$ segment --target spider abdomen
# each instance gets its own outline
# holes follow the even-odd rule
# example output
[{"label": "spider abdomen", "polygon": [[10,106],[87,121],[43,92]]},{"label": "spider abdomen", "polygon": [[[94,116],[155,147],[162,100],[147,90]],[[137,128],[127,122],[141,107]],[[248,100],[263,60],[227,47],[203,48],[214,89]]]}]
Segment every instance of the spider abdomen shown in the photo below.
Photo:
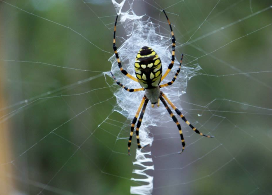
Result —
[{"label": "spider abdomen", "polygon": [[140,49],[140,50],[137,54],[135,62],[135,70],[136,76],[140,84],[143,88],[148,89],[157,88],[161,80],[162,72],[161,60],[160,59],[157,54],[152,48],[145,46]]}]

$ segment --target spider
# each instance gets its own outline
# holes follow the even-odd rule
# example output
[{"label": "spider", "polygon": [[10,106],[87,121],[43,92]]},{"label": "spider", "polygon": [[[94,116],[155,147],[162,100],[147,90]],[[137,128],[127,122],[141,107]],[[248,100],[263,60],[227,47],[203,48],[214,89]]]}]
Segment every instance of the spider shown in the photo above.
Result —
[{"label": "spider", "polygon": [[179,131],[182,147],[182,151],[178,153],[181,153],[185,150],[185,142],[180,124],[168,105],[169,104],[188,126],[194,131],[198,134],[206,137],[211,138],[214,136],[205,135],[195,128],[176,107],[160,89],[161,88],[166,87],[172,85],[175,81],[180,71],[182,63],[183,58],[183,54],[182,54],[179,67],[171,82],[160,84],[168,74],[171,70],[174,64],[175,56],[175,38],[170,21],[165,11],[162,10],[168,22],[171,31],[172,39],[172,55],[171,62],[168,66],[167,70],[162,76],[162,66],[161,61],[159,57],[155,51],[151,48],[146,46],[142,47],[137,54],[134,66],[137,79],[130,74],[123,68],[117,50],[115,34],[116,36],[116,27],[118,18],[117,14],[114,27],[113,44],[113,48],[118,64],[120,71],[126,76],[131,79],[140,84],[142,88],[130,89],[125,86],[116,79],[111,71],[111,74],[116,83],[127,91],[130,92],[145,91],[145,94],[132,121],[131,126],[130,136],[128,142],[128,155],[130,155],[130,147],[132,142],[132,138],[136,122],[137,122],[136,129],[136,135],[138,148],[143,148],[140,143],[139,134],[139,130],[148,102],[150,101],[153,108],[156,103],[159,107],[159,100],[162,102],[171,117],[176,124]]}]

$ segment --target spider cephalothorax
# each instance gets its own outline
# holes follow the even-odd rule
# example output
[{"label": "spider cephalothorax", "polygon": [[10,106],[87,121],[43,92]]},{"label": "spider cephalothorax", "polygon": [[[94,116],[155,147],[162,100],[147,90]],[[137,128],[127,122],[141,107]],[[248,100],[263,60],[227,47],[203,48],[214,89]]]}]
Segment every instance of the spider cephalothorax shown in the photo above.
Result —
[{"label": "spider cephalothorax", "polygon": [[114,52],[117,60],[118,66],[121,72],[128,77],[133,80],[139,83],[143,87],[136,89],[130,89],[125,86],[116,80],[113,74],[111,73],[116,83],[126,90],[130,92],[142,91],[145,90],[145,94],[135,115],[132,121],[130,135],[128,143],[128,154],[130,154],[130,148],[133,134],[136,122],[137,122],[136,129],[136,135],[138,148],[142,148],[140,144],[139,134],[139,130],[145,111],[147,105],[150,100],[152,104],[152,107],[161,100],[161,101],[167,110],[169,114],[178,127],[182,145],[182,152],[185,147],[185,142],[181,128],[180,124],[175,116],[172,112],[168,105],[169,103],[172,108],[191,129],[202,136],[209,137],[213,137],[209,135],[205,135],[197,130],[185,117],[175,106],[160,89],[161,88],[166,87],[172,85],[175,81],[180,71],[183,58],[183,54],[181,58],[179,67],[176,73],[171,82],[159,85],[161,81],[163,81],[173,67],[175,58],[175,38],[170,21],[169,20],[165,11],[163,10],[168,22],[171,31],[172,41],[172,55],[171,62],[168,66],[168,68],[162,76],[162,66],[161,61],[159,57],[155,51],[151,48],[147,46],[142,47],[139,51],[136,56],[135,65],[135,70],[136,78],[123,69],[117,50],[115,37],[118,15],[117,15],[114,28],[113,47]]}]

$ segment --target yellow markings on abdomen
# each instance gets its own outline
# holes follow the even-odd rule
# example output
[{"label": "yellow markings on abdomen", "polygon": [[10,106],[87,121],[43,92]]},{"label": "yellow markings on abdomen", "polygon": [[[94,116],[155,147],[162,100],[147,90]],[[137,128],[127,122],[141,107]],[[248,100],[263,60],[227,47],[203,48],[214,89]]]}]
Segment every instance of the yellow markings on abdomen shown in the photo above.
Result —
[{"label": "yellow markings on abdomen", "polygon": [[143,72],[142,77],[142,79],[145,80],[147,80],[146,76]]},{"label": "yellow markings on abdomen", "polygon": [[157,71],[155,74],[156,78],[157,77],[162,73],[159,71]]},{"label": "yellow markings on abdomen", "polygon": [[154,63],[151,63],[147,65],[148,68],[152,68],[153,64]]},{"label": "yellow markings on abdomen", "polygon": [[154,64],[157,65],[161,62],[159,61],[161,60],[157,59]]},{"label": "yellow markings on abdomen", "polygon": [[135,71],[137,74],[141,74],[141,71],[139,69],[135,69]]},{"label": "yellow markings on abdomen", "polygon": [[146,89],[149,88],[153,88],[158,86],[161,80],[162,68],[161,61],[159,57],[155,51],[149,47],[145,46],[139,50],[139,51],[136,56],[135,65],[135,70],[136,76],[141,86]]},{"label": "yellow markings on abdomen", "polygon": [[135,67],[138,68],[140,67],[140,64],[139,63],[135,63]]},{"label": "yellow markings on abdomen", "polygon": [[142,64],[141,66],[144,70],[146,67],[146,65]]},{"label": "yellow markings on abdomen", "polygon": [[161,65],[157,67],[159,68],[154,69],[153,72],[157,72],[157,71],[161,70],[161,66]]}]

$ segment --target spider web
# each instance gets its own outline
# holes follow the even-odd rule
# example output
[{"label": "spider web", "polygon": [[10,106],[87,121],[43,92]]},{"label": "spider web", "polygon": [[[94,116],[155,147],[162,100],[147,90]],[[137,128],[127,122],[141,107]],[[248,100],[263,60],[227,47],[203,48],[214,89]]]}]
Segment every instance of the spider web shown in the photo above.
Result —
[{"label": "spider web", "polygon": [[[165,1],[151,0],[119,1],[97,0],[79,1],[43,1],[39,0],[11,1],[0,1],[1,35],[0,82],[4,89],[0,92],[6,103],[1,106],[0,124],[7,127],[1,129],[1,137],[8,141],[10,149],[5,159],[1,160],[0,179],[3,183],[8,181],[9,194],[174,194],[240,194],[245,195],[272,194],[271,181],[272,166],[271,142],[272,136],[271,121],[272,107],[270,99],[271,87],[271,26],[271,1],[240,0],[182,1],[177,0]],[[109,71],[113,71],[118,80],[130,88],[139,88],[137,84],[120,74],[112,49],[112,37],[116,12],[121,14],[117,27],[117,41],[118,51],[124,67],[133,75],[133,62],[140,47],[147,45],[153,48],[162,59],[164,73],[170,61],[171,53],[171,37],[167,21],[160,10],[165,9],[172,24],[177,42],[175,66],[165,80],[170,81],[177,69],[179,57],[184,54],[183,67],[178,79],[172,86],[162,89],[192,124],[205,134],[215,135],[213,139],[202,137],[194,133],[183,121],[179,119],[184,133],[186,145],[185,151],[180,155],[181,145],[177,127],[163,106],[152,108],[148,105],[140,131],[142,145],[150,144],[150,146],[138,151],[134,135],[131,149],[132,155],[127,156],[127,144],[131,123],[144,92],[130,93],[119,88],[108,75]],[[2,148],[0,154],[8,150]]]}]

